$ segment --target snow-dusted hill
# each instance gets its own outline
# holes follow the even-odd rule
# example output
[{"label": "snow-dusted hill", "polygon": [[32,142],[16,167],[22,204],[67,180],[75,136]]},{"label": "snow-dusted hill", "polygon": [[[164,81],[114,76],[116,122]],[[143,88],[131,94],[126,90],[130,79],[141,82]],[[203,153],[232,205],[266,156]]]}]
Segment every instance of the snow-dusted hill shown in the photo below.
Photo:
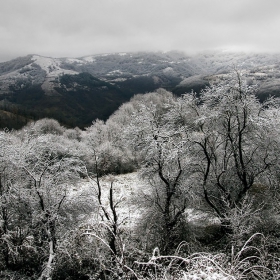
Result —
[{"label": "snow-dusted hill", "polygon": [[152,77],[155,84],[160,86],[169,85],[174,79],[173,87],[177,86],[181,87],[187,84],[192,84],[205,83],[204,78],[210,75],[225,73],[235,68],[240,69],[245,69],[258,80],[270,80],[267,84],[268,88],[274,87],[279,85],[279,81],[274,82],[269,79],[278,80],[280,75],[280,55],[276,54],[255,54],[220,52],[210,52],[192,56],[188,56],[179,52],[159,52],[155,53],[125,53],[107,54],[87,56],[79,58],[55,58],[45,57],[38,55],[30,55],[26,57],[16,59],[4,63],[0,63],[0,94],[9,94],[14,89],[19,90],[27,86],[39,84],[46,94],[55,94],[55,88],[60,86],[59,80],[62,75],[74,75],[85,72],[105,81],[116,84],[139,77]]},{"label": "snow-dusted hill", "polygon": [[18,59],[19,64],[11,69],[10,70],[8,66],[4,68],[0,66],[0,94],[9,94],[11,91],[11,86],[15,86],[15,89],[20,89],[24,88],[28,85],[40,84],[42,89],[47,94],[54,93],[54,87],[58,85],[56,78],[62,75],[67,74],[74,75],[79,73],[76,71],[64,69],[60,67],[61,63],[61,60],[53,58],[45,57],[37,55],[31,55],[29,60],[27,60],[25,65],[20,64],[21,58]]},{"label": "snow-dusted hill", "polygon": [[96,118],[105,119],[124,102],[129,100],[134,94],[149,92],[161,87],[165,88],[178,95],[194,90],[199,91],[207,85],[215,75],[220,75],[236,69],[242,69],[246,71],[250,80],[260,85],[260,95],[262,99],[270,94],[280,96],[280,54],[255,54],[220,52],[208,52],[190,56],[180,52],[173,51],[171,52],[119,53],[95,55],[90,55],[78,58],[54,58],[37,55],[30,55],[5,62],[0,64],[0,108],[14,113],[15,109],[19,115],[30,118],[52,117],[69,126],[78,126],[83,127],[90,124]]}]

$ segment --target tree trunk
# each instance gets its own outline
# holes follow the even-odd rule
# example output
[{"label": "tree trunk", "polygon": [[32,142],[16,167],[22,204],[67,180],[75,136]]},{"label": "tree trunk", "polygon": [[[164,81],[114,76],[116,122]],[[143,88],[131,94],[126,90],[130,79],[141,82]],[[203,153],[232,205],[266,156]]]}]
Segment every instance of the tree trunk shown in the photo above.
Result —
[{"label": "tree trunk", "polygon": [[52,278],[52,273],[53,267],[52,267],[55,256],[54,247],[54,242],[55,241],[51,240],[49,242],[49,256],[48,261],[45,265],[44,269],[43,270],[40,277],[39,276],[38,280],[51,280]]},{"label": "tree trunk", "polygon": [[48,261],[45,265],[43,269],[42,273],[38,280],[50,280],[52,279],[53,263],[55,256],[56,246],[55,227],[55,220],[50,220],[51,216],[50,218],[47,212],[47,219],[48,219],[45,225],[46,227],[46,233],[48,237],[49,245],[49,254]]}]

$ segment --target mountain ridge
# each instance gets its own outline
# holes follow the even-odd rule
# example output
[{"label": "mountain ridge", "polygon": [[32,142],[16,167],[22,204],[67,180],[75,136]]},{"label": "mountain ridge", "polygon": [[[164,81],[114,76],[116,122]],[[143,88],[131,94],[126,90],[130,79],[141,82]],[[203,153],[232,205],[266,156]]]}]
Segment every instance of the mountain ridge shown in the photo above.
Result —
[{"label": "mountain ridge", "polygon": [[[55,58],[42,56],[34,54],[0,63],[0,109],[10,112],[16,107],[21,117],[28,119],[36,119],[44,117],[50,117],[55,118],[67,126],[75,126],[84,127],[90,125],[93,120],[97,118],[106,120],[122,103],[128,101],[134,94],[149,92],[161,87],[171,91],[177,95],[193,90],[199,91],[209,84],[209,80],[229,72],[234,68],[245,71],[250,80],[260,84],[260,99],[269,94],[280,96],[280,54],[257,54],[222,52],[213,51],[192,55],[187,55],[181,52],[172,51],[168,52],[117,53],[94,55],[88,55],[77,58]],[[15,128],[15,123],[10,125]],[[4,127],[1,121],[0,126]]]}]

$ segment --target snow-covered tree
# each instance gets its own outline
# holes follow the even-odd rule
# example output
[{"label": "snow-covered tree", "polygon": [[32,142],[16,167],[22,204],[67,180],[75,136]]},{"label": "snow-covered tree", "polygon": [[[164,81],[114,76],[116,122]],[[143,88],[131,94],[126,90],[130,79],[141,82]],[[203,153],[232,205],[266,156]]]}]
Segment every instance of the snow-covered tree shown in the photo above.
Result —
[{"label": "snow-covered tree", "polygon": [[181,107],[188,107],[187,111],[180,116],[178,109],[177,120],[181,120],[178,126],[184,126],[180,129],[186,132],[186,136],[192,144],[190,154],[193,172],[197,174],[197,180],[202,188],[203,197],[207,203],[221,219],[224,231],[231,231],[227,214],[233,209],[240,206],[251,188],[257,184],[270,185],[269,177],[276,175],[271,172],[277,162],[275,128],[275,121],[268,111],[271,107],[278,108],[277,104],[273,99],[261,104],[256,97],[256,86],[246,84],[246,80],[240,72],[235,72],[228,77],[218,83],[213,84],[202,92],[200,98],[196,98],[190,103],[190,96],[184,96],[178,101]]},{"label": "snow-covered tree", "polygon": [[13,165],[12,160],[19,151],[17,148],[18,138],[8,131],[4,131],[0,133],[0,209],[0,249],[2,252],[0,260],[0,264],[6,267],[12,267],[13,264],[21,262],[19,255],[24,250],[23,245],[25,239],[29,234],[29,227],[25,225],[31,217],[28,202],[21,188],[21,184],[23,180],[22,173],[17,166]]},{"label": "snow-covered tree", "polygon": [[175,101],[170,94],[163,93],[163,96],[159,93],[150,94],[150,100],[140,99],[137,108],[132,117],[131,122],[126,132],[126,136],[130,141],[130,145],[138,155],[139,160],[142,167],[141,174],[146,180],[150,187],[150,191],[144,194],[148,209],[148,218],[145,220],[150,222],[149,228],[153,230],[153,239],[157,239],[157,244],[166,253],[180,242],[178,237],[180,230],[180,225],[184,224],[182,219],[189,197],[187,193],[189,188],[188,181],[183,179],[186,175],[186,159],[184,155],[186,148],[182,141],[181,134],[172,128],[166,115],[172,105]]},{"label": "snow-covered tree", "polygon": [[[25,260],[31,262],[32,254],[36,257],[38,254],[38,265],[41,257],[49,257],[43,269],[42,277],[50,277],[53,264],[59,242],[59,238],[63,232],[62,221],[63,211],[64,205],[68,198],[68,193],[80,177],[84,171],[83,164],[77,156],[77,151],[72,148],[70,141],[62,136],[51,134],[35,134],[28,129],[17,132],[1,132],[0,137],[1,154],[0,157],[0,200],[1,222],[0,235],[1,245],[4,255],[5,265],[13,264],[19,266]],[[40,247],[40,253],[36,250]]]}]

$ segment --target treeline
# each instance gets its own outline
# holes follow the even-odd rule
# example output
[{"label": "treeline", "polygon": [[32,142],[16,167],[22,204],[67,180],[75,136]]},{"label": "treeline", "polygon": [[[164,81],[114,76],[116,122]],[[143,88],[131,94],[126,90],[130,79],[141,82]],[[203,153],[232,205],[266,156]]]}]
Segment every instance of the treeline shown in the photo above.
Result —
[{"label": "treeline", "polygon": [[[130,102],[124,104],[106,122],[98,120],[85,130],[64,128],[56,120],[44,119],[31,123],[19,130],[3,130],[0,134],[0,248],[1,252],[0,265],[4,275],[20,279],[172,279],[231,279],[279,279],[279,237],[280,221],[279,216],[280,118],[279,101],[272,98],[260,103],[256,96],[257,86],[247,85],[242,73],[234,72],[213,84],[198,94],[192,92],[177,98],[171,93],[161,89],[149,94],[134,96]],[[122,202],[115,199],[114,184],[117,174],[137,171],[146,185],[146,190],[136,193],[133,203],[145,209],[132,228],[124,227],[121,217]],[[187,214],[190,209],[202,212],[208,225],[214,218],[218,226],[210,234],[204,226],[205,233],[198,238],[192,230]],[[73,196],[73,189],[77,189],[82,181],[92,184],[92,191],[85,196]],[[109,190],[105,191],[101,176],[111,175]]]}]

